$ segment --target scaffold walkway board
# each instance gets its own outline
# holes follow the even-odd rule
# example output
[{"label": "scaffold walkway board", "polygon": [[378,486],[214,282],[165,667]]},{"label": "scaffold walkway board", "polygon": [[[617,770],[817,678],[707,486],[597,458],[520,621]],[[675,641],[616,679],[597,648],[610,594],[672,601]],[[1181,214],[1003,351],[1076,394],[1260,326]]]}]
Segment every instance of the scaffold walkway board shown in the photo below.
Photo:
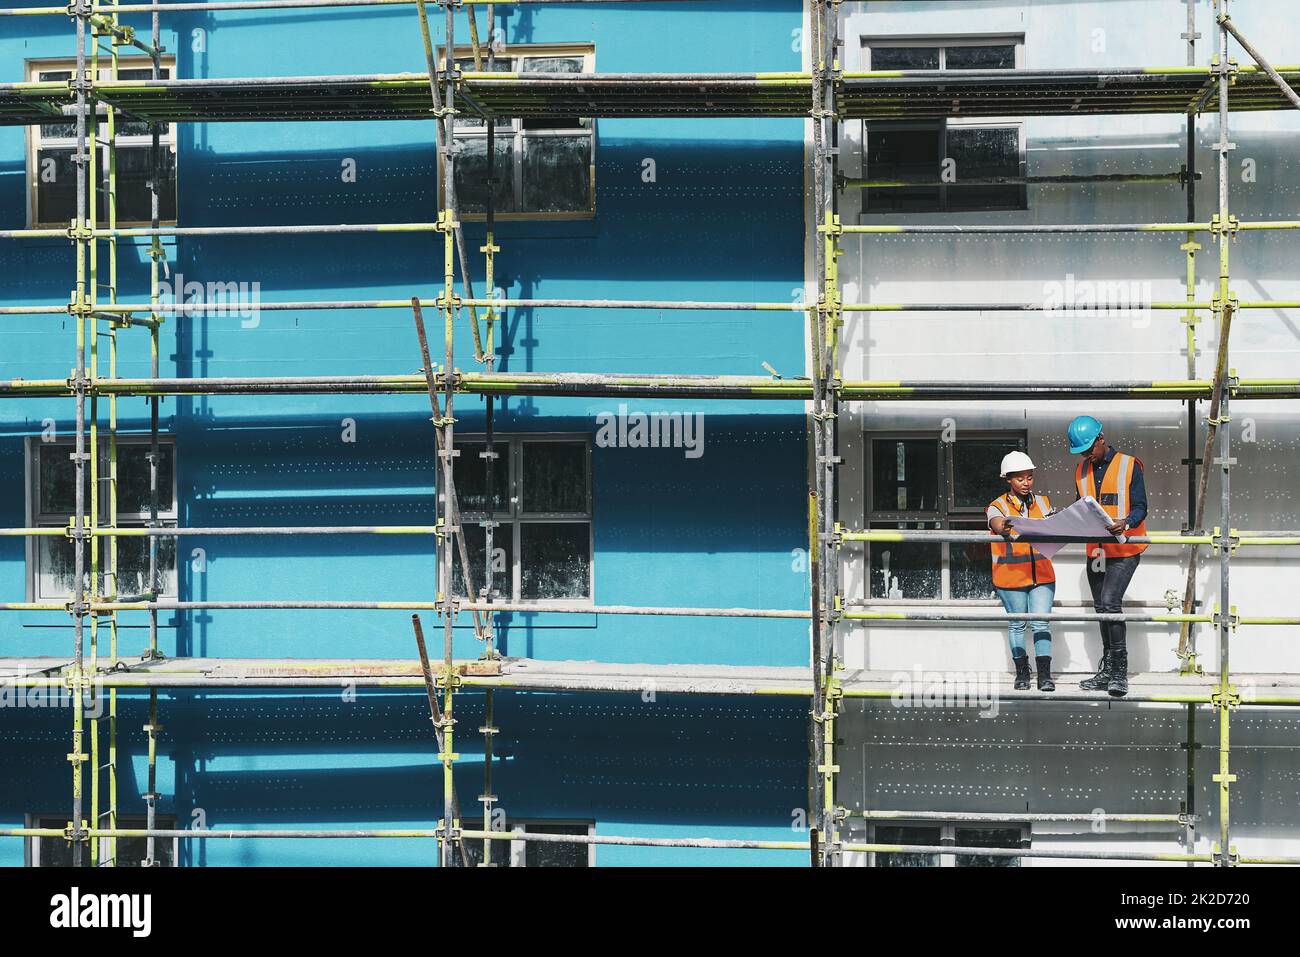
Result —
[{"label": "scaffold walkway board", "polygon": [[[1209,67],[1155,67],[1106,70],[898,71],[844,72],[836,82],[842,119],[876,120],[932,117],[1187,113],[1217,109],[1217,74]],[[595,117],[766,116],[804,117],[812,109],[812,77],[806,73],[604,73],[557,75],[463,72],[456,83],[457,95],[469,105],[460,112],[534,119],[559,115]],[[369,120],[433,119],[428,73],[105,81],[94,83],[94,97],[142,120],[166,122]],[[41,124],[74,108],[75,98],[68,82],[31,82],[0,85],[0,125]],[[1265,73],[1252,65],[1232,68],[1231,111],[1279,110],[1292,108],[1282,92]],[[1277,70],[1292,84],[1300,82],[1300,66],[1281,66]]]},{"label": "scaffold walkway board", "polygon": [[[603,662],[504,658],[492,661],[458,660],[453,667],[463,687],[523,691],[574,691],[640,693],[806,697],[811,689],[811,672],[807,667],[772,666],[620,664]],[[177,658],[139,662],[96,674],[90,680],[107,689],[337,687],[342,680],[359,687],[424,689],[420,663],[413,659]],[[1085,674],[1057,674],[1060,692],[1014,691],[1010,674],[925,671],[920,682],[912,673],[847,669],[839,674],[844,697],[893,701],[900,693],[942,701],[969,701],[976,693],[1006,701],[1126,703],[1215,704],[1217,676],[1157,672],[1131,674],[1129,695],[1119,700],[1103,692],[1070,691]],[[0,658],[0,688],[11,694],[22,688],[63,687],[69,659],[41,656],[37,658]],[[1239,674],[1234,685],[1243,705],[1300,705],[1300,674]],[[440,676],[443,663],[433,662],[433,671]]]}]

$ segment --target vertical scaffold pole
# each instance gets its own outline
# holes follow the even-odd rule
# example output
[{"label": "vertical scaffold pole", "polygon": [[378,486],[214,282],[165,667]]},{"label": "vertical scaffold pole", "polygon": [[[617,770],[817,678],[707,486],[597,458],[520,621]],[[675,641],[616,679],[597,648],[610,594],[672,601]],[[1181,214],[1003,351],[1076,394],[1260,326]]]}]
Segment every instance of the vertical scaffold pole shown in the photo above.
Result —
[{"label": "vertical scaffold pole", "polygon": [[443,688],[443,747],[441,757],[444,771],[444,813],[441,864],[447,868],[453,865],[455,851],[459,844],[459,822],[455,819],[453,699],[456,680],[453,658],[454,604],[452,594],[452,547],[458,532],[453,506],[455,446],[453,404],[455,391],[454,356],[454,336],[457,314],[455,290],[455,231],[454,170],[455,61],[454,56],[454,0],[443,0],[446,29],[444,110],[440,122],[444,168],[444,195],[440,218],[443,222],[444,256],[444,279],[443,302],[445,340],[443,446],[441,450],[443,487],[441,496],[443,535],[441,558],[444,626],[444,666],[441,677]]},{"label": "vertical scaffold pole", "polygon": [[[824,488],[825,434],[822,425],[825,408],[825,391],[823,355],[825,317],[823,295],[820,286],[825,267],[825,252],[819,235],[813,234],[813,273],[817,291],[815,308],[808,310],[809,334],[809,361],[812,377],[812,396],[808,427],[812,442],[809,495],[809,540],[811,667],[812,671],[809,816],[811,863],[815,868],[823,863],[821,842],[826,836],[824,823],[825,783],[822,774],[826,736],[823,718],[825,711],[825,690],[823,669],[824,617],[823,611],[824,561],[821,545],[825,503]],[[812,223],[818,232],[824,208],[824,147],[822,119],[825,65],[821,38],[825,0],[811,0],[809,8],[811,81],[811,112],[813,180]]]},{"label": "vertical scaffold pole", "polygon": [[[152,377],[159,377],[160,333],[159,286],[161,265],[165,256],[157,231],[160,225],[161,129],[157,122],[150,122],[150,218],[152,233],[149,251],[150,265],[150,364]],[[143,796],[146,807],[146,827],[151,832],[156,828],[157,794],[157,736],[161,728],[158,719],[157,689],[151,688],[149,694],[149,716],[143,728],[147,736],[147,787]],[[150,425],[149,470],[149,528],[157,528],[160,508],[159,429],[160,396],[152,393],[149,398]],[[159,596],[159,570],[158,537],[150,535],[147,540],[148,558],[148,583],[146,591],[152,602]],[[151,76],[155,81],[161,77],[160,13],[155,9],[151,19]],[[148,636],[149,644],[144,656],[147,661],[160,657],[158,646],[158,610],[151,605],[149,612]],[[157,866],[156,843],[152,833],[146,839],[145,866]]]},{"label": "vertical scaffold pole", "polygon": [[[496,520],[495,481],[497,456],[494,443],[494,396],[485,395],[485,485],[487,492],[487,516],[483,523],[484,539],[484,586],[481,600],[490,604],[493,599]],[[486,296],[495,300],[495,254],[499,249],[494,242],[495,210],[495,135],[496,117],[487,120],[486,145],[486,163],[485,242],[480,251],[484,253]],[[493,765],[494,737],[499,731],[494,722],[495,702],[493,688],[486,688],[484,698],[484,723],[480,730],[483,736],[484,785],[479,800],[482,806],[484,832],[492,830],[494,806],[497,800],[493,787]],[[483,351],[485,369],[489,374],[493,371],[495,356],[495,306],[489,305],[485,311],[486,345]],[[489,3],[486,12],[488,73],[495,72],[495,6]],[[485,616],[483,659],[490,660],[499,656],[494,644],[494,618],[489,611]],[[480,866],[491,867],[494,841],[483,840]]]},{"label": "vertical scaffold pole", "polygon": [[[116,394],[108,396],[108,522],[109,532],[105,578],[105,596],[114,602],[119,596],[118,573],[118,540],[115,534],[118,526],[118,405]],[[118,820],[117,757],[117,688],[108,688],[108,758],[105,768],[108,780],[108,806],[106,814],[109,829],[116,829]],[[116,111],[110,104],[106,109],[107,136],[106,141],[107,184],[106,204],[109,229],[115,231],[117,227]],[[114,233],[108,237],[106,244],[108,256],[108,301],[115,306],[118,300],[118,239]],[[118,376],[118,332],[127,325],[114,318],[109,325],[109,378]],[[119,79],[119,38],[113,28],[118,27],[118,15],[113,12],[110,21],[110,81]],[[109,639],[109,669],[115,668],[118,662],[118,618],[116,610],[108,615]],[[116,866],[117,837],[109,836],[107,843],[107,865]]]},{"label": "vertical scaffold pole", "polygon": [[[99,44],[101,33],[93,19],[89,22],[91,45],[89,67],[92,89],[87,120],[88,220],[91,237],[89,241],[87,334],[90,352],[89,375],[91,383],[99,378],[99,332],[96,312],[99,301],[99,243],[93,234],[99,225],[100,173],[98,105],[93,94],[93,86],[99,75]],[[100,564],[100,539],[96,537],[100,515],[99,397],[91,394],[88,426],[90,462],[88,525],[89,529],[89,592],[92,605],[99,599]],[[97,828],[100,824],[100,783],[99,722],[98,690],[91,685],[92,716],[89,721],[90,747],[90,819]],[[92,612],[90,619],[89,655],[88,673],[94,675],[98,670],[99,616]],[[92,839],[89,847],[91,867],[99,866],[100,840]]]},{"label": "vertical scaffold pole", "polygon": [[[1189,534],[1197,534],[1203,521],[1197,485],[1198,463],[1198,443],[1197,400],[1189,399],[1186,404],[1187,424],[1187,512],[1186,527]],[[1186,217],[1188,222],[1196,222],[1196,177],[1197,169],[1196,112],[1193,108],[1186,116],[1186,140],[1185,179]],[[1197,667],[1195,623],[1185,622],[1180,625],[1178,652],[1181,673],[1196,673]],[[1194,302],[1196,298],[1196,254],[1202,247],[1196,240],[1196,233],[1190,231],[1180,249],[1185,253],[1186,267],[1185,285],[1187,302]],[[1196,378],[1196,326],[1199,322],[1199,312],[1189,306],[1182,319],[1186,327],[1187,372],[1189,381]],[[1198,546],[1191,546],[1188,554],[1189,570],[1183,601],[1183,614],[1193,614],[1196,598],[1195,579],[1199,553]],[[1187,25],[1184,37],[1187,41],[1187,66],[1196,66],[1196,40],[1199,36],[1196,30],[1195,0],[1187,0]]]},{"label": "vertical scaffold pole", "polygon": [[[1230,594],[1231,533],[1230,482],[1231,468],[1230,395],[1235,376],[1230,372],[1222,379],[1218,428],[1221,496],[1219,573],[1220,585],[1218,622],[1219,642],[1219,681],[1215,696],[1220,730],[1219,771],[1212,779],[1219,784],[1219,842],[1217,853],[1219,866],[1230,866],[1236,857],[1230,842],[1230,805],[1231,783],[1236,779],[1230,770],[1230,712],[1237,700],[1231,684],[1229,651],[1231,632],[1235,617]],[[1227,363],[1229,334],[1235,303],[1231,294],[1229,270],[1229,252],[1233,229],[1229,208],[1229,154],[1233,147],[1229,140],[1228,124],[1230,75],[1234,68],[1228,56],[1228,30],[1220,23],[1217,69],[1219,102],[1219,196],[1218,233],[1220,264],[1218,300],[1220,320],[1221,353]],[[1216,7],[1226,17],[1228,0],[1217,0]]]},{"label": "vertical scaffold pole", "polygon": [[835,866],[840,862],[836,786],[837,774],[835,728],[840,695],[836,649],[836,628],[842,610],[840,556],[837,548],[833,547],[837,506],[836,473],[838,462],[838,383],[841,378],[838,359],[839,331],[842,321],[838,268],[841,228],[838,212],[839,122],[837,91],[840,73],[839,0],[825,0],[821,36],[823,71],[822,119],[825,150],[822,205],[818,212],[821,221],[823,256],[823,286],[819,300],[823,315],[822,371],[821,378],[825,389],[821,424],[825,461],[819,465],[823,479],[821,529],[823,564],[822,608],[826,621],[822,636],[823,726],[823,749],[819,768],[822,778],[822,849],[824,866]]},{"label": "vertical scaffold pole", "polygon": [[74,458],[75,483],[73,524],[71,531],[74,548],[74,580],[71,607],[74,635],[73,663],[69,679],[72,685],[73,713],[72,751],[67,757],[72,766],[73,782],[72,819],[69,826],[73,866],[81,866],[86,823],[82,820],[83,792],[83,763],[88,759],[83,750],[84,719],[82,695],[84,690],[83,665],[84,619],[87,613],[85,582],[86,516],[85,487],[86,437],[86,325],[89,315],[86,274],[91,233],[87,225],[88,156],[87,151],[87,113],[89,98],[86,49],[87,29],[91,8],[87,0],[77,0],[70,12],[76,23],[76,69],[74,79],[76,98],[76,215],[71,232],[76,251],[76,280],[72,308],[76,329],[76,364],[73,387],[75,398],[76,430]]}]

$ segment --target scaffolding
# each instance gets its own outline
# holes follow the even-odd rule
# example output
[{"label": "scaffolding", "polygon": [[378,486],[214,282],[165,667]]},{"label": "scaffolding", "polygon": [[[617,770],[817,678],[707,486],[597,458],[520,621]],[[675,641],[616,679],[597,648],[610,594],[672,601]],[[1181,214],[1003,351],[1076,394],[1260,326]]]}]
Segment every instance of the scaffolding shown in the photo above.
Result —
[{"label": "scaffolding", "polygon": [[[0,681],[10,687],[67,689],[72,696],[71,811],[67,828],[7,828],[0,835],[69,841],[74,863],[115,865],[117,838],[146,838],[146,864],[158,864],[157,839],[404,838],[437,841],[440,865],[467,864],[466,841],[482,841],[482,866],[491,866],[493,841],[802,851],[814,866],[838,866],[846,852],[978,854],[988,856],[1242,864],[1300,863],[1300,857],[1239,856],[1230,840],[1230,716],[1237,707],[1300,706],[1300,684],[1293,675],[1257,676],[1263,689],[1244,696],[1233,683],[1228,650],[1239,626],[1300,625],[1300,617],[1239,615],[1229,596],[1230,559],[1238,547],[1300,546],[1300,531],[1240,531],[1231,525],[1229,404],[1234,400],[1300,398],[1300,379],[1239,379],[1229,362],[1229,330],[1238,309],[1300,308],[1300,300],[1237,301],[1229,281],[1229,246],[1243,230],[1300,230],[1300,221],[1240,221],[1229,212],[1229,111],[1300,108],[1294,88],[1300,66],[1271,66],[1233,25],[1224,0],[1215,0],[1219,47],[1210,67],[1196,66],[1194,3],[1189,1],[1186,66],[1113,70],[844,71],[839,0],[808,0],[809,71],[747,74],[520,74],[496,71],[496,7],[592,0],[246,0],[137,4],[75,0],[70,6],[0,9],[0,16],[68,16],[75,30],[76,68],[70,81],[0,84],[0,124],[32,125],[71,115],[76,125],[76,216],[68,227],[0,230],[0,239],[67,238],[75,251],[75,285],[69,303],[0,306],[1,315],[69,315],[75,327],[76,366],[69,380],[0,380],[0,398],[64,397],[75,400],[75,512],[66,528],[4,528],[0,536],[67,539],[75,557],[72,601],[0,602],[0,610],[69,614],[75,643],[70,658],[0,658]],[[1062,612],[1032,616],[1062,622],[1129,621],[1178,625],[1180,675],[1135,676],[1127,701],[1186,707],[1188,796],[1176,813],[1105,813],[1104,820],[1181,827],[1187,853],[942,847],[849,842],[842,837],[845,820],[1094,821],[1099,814],[867,810],[850,812],[839,802],[835,724],[846,699],[889,699],[895,692],[877,675],[846,670],[836,649],[846,623],[928,621],[957,625],[1025,619],[1030,615],[881,609],[842,593],[843,549],[870,542],[988,542],[984,533],[848,529],[836,517],[838,422],[844,402],[927,399],[1034,401],[1064,396],[1186,402],[1189,517],[1185,528],[1126,540],[1187,550],[1189,568],[1180,610],[1165,614]],[[789,400],[806,402],[810,467],[807,496],[810,605],[793,609],[661,607],[496,600],[490,560],[476,591],[455,486],[455,404],[459,396],[481,396],[485,403],[487,489],[493,489],[495,398],[554,395]],[[467,110],[486,119],[488,184],[493,178],[495,119],[564,114],[604,117],[806,116],[811,130],[813,300],[806,303],[517,298],[495,297],[494,190],[486,190],[485,298],[474,295],[455,189],[454,123]],[[1189,358],[1186,380],[1113,382],[845,381],[840,372],[840,330],[847,312],[1046,312],[1039,303],[845,303],[837,265],[846,237],[888,234],[1096,234],[1166,232],[1185,236],[1186,300],[1141,304],[1182,314]],[[689,694],[793,697],[809,700],[809,831],[806,839],[783,841],[538,834],[493,827],[494,695],[499,691],[640,691],[648,675],[665,691]],[[170,688],[303,688],[335,686],[342,677],[361,687],[426,689],[443,775],[442,817],[429,829],[169,829],[157,827],[158,692]],[[159,520],[159,401],[165,395],[428,393],[438,462],[438,512],[435,525],[164,527]],[[435,234],[443,251],[442,293],[435,299],[285,301],[260,304],[267,310],[410,309],[423,357],[420,375],[163,378],[159,366],[160,328],[211,306],[161,301],[162,237],[337,234],[342,232]],[[1178,183],[1187,195],[1185,222],[1039,225],[857,225],[841,223],[838,200],[843,189],[891,189],[916,183],[844,176],[839,166],[841,124],[848,119],[946,117],[959,110],[962,116],[1186,114],[1187,162],[1176,173],[999,178],[989,183]],[[177,122],[385,119],[433,117],[443,185],[437,222],[201,227],[160,225],[160,127]],[[794,313],[807,323],[807,376],[793,377],[495,372],[496,322],[511,308],[723,310]],[[433,599],[406,601],[198,601],[162,599],[158,589],[160,540],[188,536],[395,535],[434,537],[441,581]],[[420,25],[428,72],[391,75],[162,80],[160,14],[171,12],[413,5]],[[800,620],[810,627],[809,667],[627,666],[503,658],[495,648],[494,615],[511,612]],[[158,613],[206,610],[411,610],[419,661],[164,658],[158,648]],[[117,526],[117,399],[142,395],[149,400],[149,520],[143,529]],[[120,689],[148,691],[146,827],[119,827],[117,694]],[[120,116],[147,122],[151,133],[150,226],[120,228],[116,210],[116,124]],[[455,784],[454,701],[471,689],[484,694],[482,828],[467,828]],[[1219,727],[1218,838],[1209,853],[1195,853],[1195,713],[1211,708]],[[1219,116],[1218,212],[1207,222],[1195,221],[1195,119],[1210,110]],[[117,241],[129,237],[149,238],[149,302],[118,301]],[[123,597],[117,582],[118,542],[132,536],[148,540],[148,593]],[[118,376],[118,337],[137,327],[149,334],[150,377]],[[117,614],[147,611],[149,643],[137,663],[120,655]],[[1199,613],[1194,578],[1202,545],[1218,557],[1220,605]],[[1209,302],[1195,297],[1196,257],[1203,234],[1218,245],[1218,290]],[[1212,378],[1195,378],[1196,325],[1207,312],[1218,324],[1218,349]],[[478,660],[453,659],[452,626],[468,612],[483,650]],[[1197,623],[1218,634],[1219,670],[1212,679],[1201,676],[1195,642]],[[151,57],[150,80],[119,79],[119,49],[130,46]],[[482,371],[461,371],[452,362],[456,333],[467,324]],[[443,655],[431,664],[419,616],[424,610],[442,622]],[[434,364],[424,324],[426,307],[443,317],[444,362]],[[1216,466],[1222,487],[1218,525],[1203,528],[1207,483]],[[456,65],[456,29],[461,16],[469,27],[474,71]],[[439,65],[426,3],[443,10],[444,58]],[[151,15],[151,38],[145,43],[121,16]],[[1085,703],[1113,700],[1101,694],[1063,692],[1050,700]],[[1198,456],[1197,403],[1208,403],[1203,455]],[[1241,66],[1227,55],[1230,36],[1255,62]],[[106,718],[86,718],[86,705],[107,694]],[[1002,691],[1004,700],[1045,701],[1033,692]],[[107,476],[100,476],[100,430],[105,433]],[[496,522],[481,522],[489,556]],[[467,597],[452,593],[458,566]],[[480,40],[479,7],[486,7],[487,34]],[[105,175],[97,172],[96,150],[106,150]]]}]

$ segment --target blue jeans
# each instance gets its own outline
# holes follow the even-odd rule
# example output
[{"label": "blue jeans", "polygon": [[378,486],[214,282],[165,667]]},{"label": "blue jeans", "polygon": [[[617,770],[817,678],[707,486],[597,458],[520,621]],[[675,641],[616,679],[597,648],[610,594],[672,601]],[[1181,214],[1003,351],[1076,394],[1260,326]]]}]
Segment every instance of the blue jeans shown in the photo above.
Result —
[{"label": "blue jeans", "polygon": [[[1006,611],[1014,614],[1037,613],[1047,613],[1051,611],[1054,598],[1055,583],[1047,583],[1019,589],[996,589]],[[1051,656],[1051,637],[1048,622],[1044,620],[1028,621],[1022,619],[1010,621],[1008,627],[1010,648],[1013,658],[1026,656],[1025,633],[1027,625],[1031,625],[1034,641],[1035,655],[1039,657]]]}]

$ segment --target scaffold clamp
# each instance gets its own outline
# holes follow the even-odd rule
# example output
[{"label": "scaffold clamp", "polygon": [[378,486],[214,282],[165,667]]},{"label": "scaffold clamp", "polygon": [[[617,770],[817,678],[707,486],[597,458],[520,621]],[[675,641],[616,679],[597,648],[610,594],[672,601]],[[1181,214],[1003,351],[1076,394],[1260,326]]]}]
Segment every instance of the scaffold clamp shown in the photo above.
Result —
[{"label": "scaffold clamp", "polygon": [[[1216,686],[1211,695],[1211,702],[1215,707],[1234,709],[1239,707],[1242,699],[1235,687],[1229,684],[1225,692],[1221,686]],[[1231,775],[1226,778],[1230,782],[1236,780],[1236,775]],[[1213,780],[1219,780],[1221,775],[1215,775]]]},{"label": "scaffold clamp", "polygon": [[1234,631],[1238,627],[1240,620],[1238,615],[1236,606],[1230,606],[1229,612],[1227,616],[1222,616],[1220,607],[1216,605],[1211,615],[1211,624],[1216,628],[1220,627],[1225,623]]},{"label": "scaffold clamp", "polygon": [[1221,527],[1215,526],[1212,533],[1212,554],[1218,554],[1221,548],[1227,547],[1230,555],[1235,553],[1240,544],[1240,532],[1236,529],[1229,529],[1227,535],[1223,535]]}]

